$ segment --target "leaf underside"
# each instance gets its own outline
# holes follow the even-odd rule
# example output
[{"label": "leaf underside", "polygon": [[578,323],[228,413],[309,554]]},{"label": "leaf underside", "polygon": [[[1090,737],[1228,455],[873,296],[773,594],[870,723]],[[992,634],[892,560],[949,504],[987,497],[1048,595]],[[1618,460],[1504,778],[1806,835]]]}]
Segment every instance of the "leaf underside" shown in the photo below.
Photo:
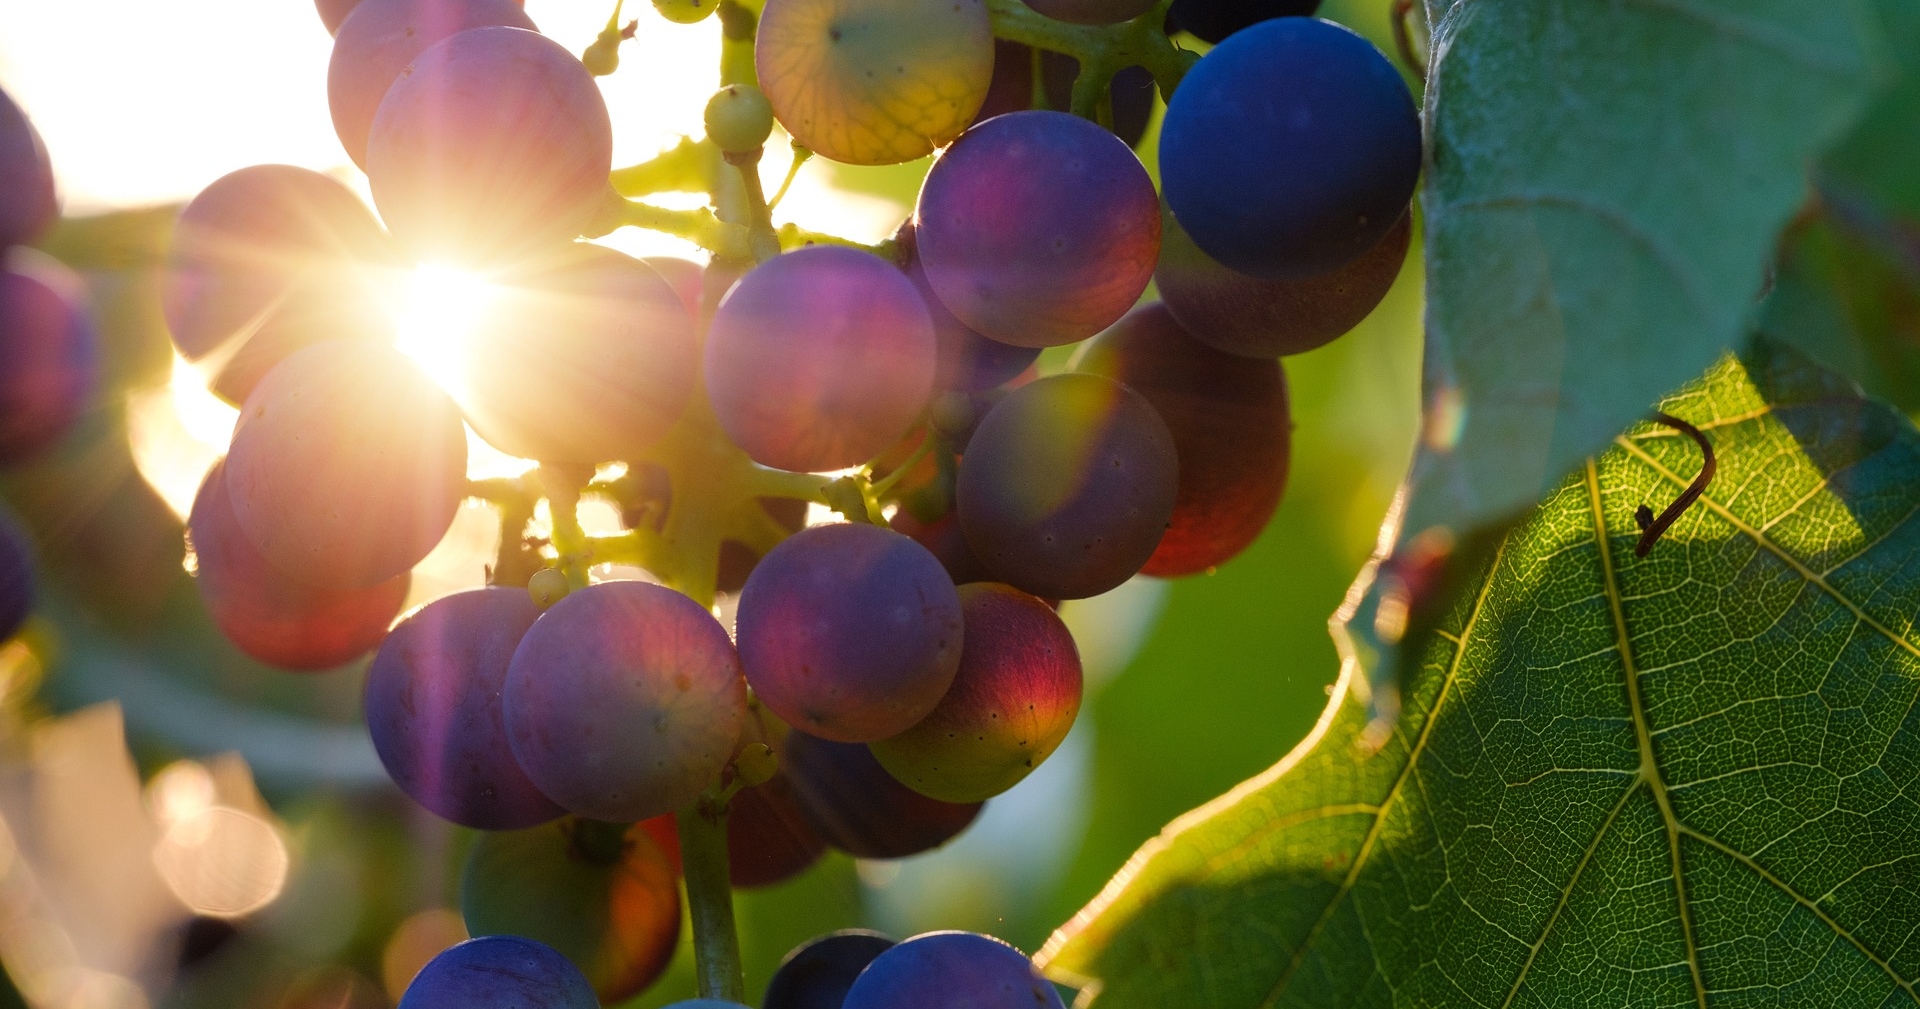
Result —
[{"label": "leaf underside", "polygon": [[1720,462],[1712,488],[1642,559],[1634,556],[1636,507],[1669,503],[1700,469],[1699,449],[1669,428],[1639,426],[1580,469],[1505,538],[1444,619],[1405,684],[1402,714],[1378,752],[1365,751],[1366,681],[1350,659],[1315,733],[1275,769],[1168,828],[1047,945],[1040,960],[1056,977],[1091,984],[1097,1009],[1304,1007],[1920,1007],[1920,629],[1920,431],[1792,351],[1761,341],[1742,362],[1728,358],[1660,407],[1705,429]]}]

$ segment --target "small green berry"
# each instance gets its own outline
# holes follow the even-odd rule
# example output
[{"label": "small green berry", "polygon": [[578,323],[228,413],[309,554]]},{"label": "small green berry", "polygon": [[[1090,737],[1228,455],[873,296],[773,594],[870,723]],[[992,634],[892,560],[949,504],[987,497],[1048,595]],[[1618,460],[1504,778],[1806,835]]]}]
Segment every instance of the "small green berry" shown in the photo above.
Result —
[{"label": "small green berry", "polygon": [[771,779],[778,769],[778,758],[776,753],[763,742],[746,745],[734,761],[734,768],[740,782],[748,788],[762,784]]},{"label": "small green berry", "polygon": [[557,568],[543,568],[532,576],[528,584],[528,591],[534,603],[543,611],[568,594],[570,590],[565,575]]},{"label": "small green berry", "polygon": [[654,0],[655,9],[668,20],[676,23],[687,24],[697,23],[712,15],[718,6],[718,0]]},{"label": "small green berry", "polygon": [[609,76],[617,70],[620,62],[619,45],[620,40],[617,34],[610,38],[604,34],[582,53],[581,60],[588,71],[595,76]]},{"label": "small green berry", "polygon": [[722,88],[709,100],[705,112],[705,123],[708,136],[724,153],[745,153],[759,150],[770,136],[774,120],[772,108],[765,96],[758,88],[743,84],[733,84]]}]

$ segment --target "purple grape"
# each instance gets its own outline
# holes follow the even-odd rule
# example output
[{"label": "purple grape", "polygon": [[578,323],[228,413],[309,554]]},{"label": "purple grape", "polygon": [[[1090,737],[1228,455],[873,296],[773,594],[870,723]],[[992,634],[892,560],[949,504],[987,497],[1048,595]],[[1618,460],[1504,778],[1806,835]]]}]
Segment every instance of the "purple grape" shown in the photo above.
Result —
[{"label": "purple grape", "polygon": [[859,858],[899,859],[932,849],[959,835],[978,816],[982,803],[953,804],[926,797],[902,784],[886,771],[864,744],[832,742],[794,729],[781,752],[782,767],[789,776],[805,813],[828,845]]},{"label": "purple grape", "polygon": [[760,464],[795,471],[825,471],[861,464],[898,441],[910,429],[931,396],[936,357],[933,326],[924,303],[905,276],[878,257],[842,246],[810,246],[768,260],[747,273],[724,298],[714,315],[705,352],[706,385],[718,420],[730,438]]},{"label": "purple grape", "polygon": [[730,880],[735,887],[750,889],[770,886],[789,880],[818,862],[826,849],[826,842],[810,824],[785,772],[778,772],[763,784],[741,790],[730,800],[728,822]]},{"label": "purple grape", "polygon": [[492,587],[447,595],[413,613],[392,630],[370,666],[365,687],[365,716],[375,748],[397,787],[429,810],[455,823],[484,830],[512,830],[534,826],[562,816],[563,810],[539,791],[513,757],[502,710],[502,689],[513,653],[540,613],[525,589]]},{"label": "purple grape", "polygon": [[367,166],[368,138],[380,104],[398,77],[430,46],[455,33],[482,26],[507,26],[537,31],[515,0],[360,0],[338,23],[329,65],[327,87],[332,120],[341,143],[352,160],[363,169]]},{"label": "purple grape", "polygon": [[45,232],[58,216],[58,204],[54,177],[46,146],[24,111],[4,91],[0,91],[0,247],[31,242]]},{"label": "purple grape", "polygon": [[382,101],[368,137],[366,168],[376,205],[395,236],[418,256],[485,266],[508,265],[534,250],[574,238],[601,216],[613,195],[607,178],[611,169],[612,137],[608,111],[594,78],[571,52],[537,33],[514,27],[479,27],[448,36],[419,54]]},{"label": "purple grape", "polygon": [[931,522],[922,522],[902,507],[890,520],[890,525],[895,531],[911,537],[935,556],[956,586],[971,582],[991,580],[992,574],[974,554],[967,543],[956,512],[951,508],[939,518]]},{"label": "purple grape", "polygon": [[1059,111],[1023,111],[996,117],[967,130],[934,164],[922,186],[915,215],[919,257],[934,292],[956,317],[982,335],[1017,346],[1044,347],[1076,342],[1102,330],[1130,309],[1150,280],[1159,245],[1160,218],[1153,183],[1127,144],[1091,122]]},{"label": "purple grape", "polygon": [[1018,347],[987,338],[969,328],[951,313],[939,299],[928,283],[917,253],[914,228],[909,220],[895,234],[897,258],[926,306],[934,329],[936,348],[935,389],[969,392],[980,391],[1001,385],[1022,373],[1037,359],[1041,348]]},{"label": "purple grape", "polygon": [[297,671],[330,670],[378,647],[404,605],[411,580],[409,572],[365,588],[329,589],[301,584],[270,564],[246,537],[232,511],[223,462],[216,463],[204,479],[192,505],[188,526],[195,559],[195,580],[201,599],[221,632],[243,652],[269,665]]},{"label": "purple grape", "polygon": [[78,275],[48,257],[29,252],[0,253],[0,463],[14,463],[44,451],[68,432],[90,403],[98,378],[99,337],[85,300],[85,287]]},{"label": "purple grape", "polygon": [[906,940],[881,954],[861,973],[848,992],[843,1009],[898,1009],[909,1006],[915,1009],[1065,1009],[1055,988],[1023,953],[999,939],[973,933],[952,931],[921,934]]},{"label": "purple grape", "polygon": [[439,953],[415,976],[400,999],[398,1009],[599,1009],[600,1005],[588,980],[575,965],[551,948],[539,942],[515,936],[484,936],[464,941]]},{"label": "purple grape", "polygon": [[896,944],[893,940],[877,932],[855,929],[835,932],[814,938],[788,953],[774,974],[762,999],[762,1009],[841,1009],[847,992],[860,972],[879,955]]},{"label": "purple grape", "polygon": [[972,551],[1002,580],[1030,593],[1050,599],[1084,598],[1114,588],[1140,570],[1157,546],[1175,507],[1179,466],[1172,434],[1151,405],[1136,392],[1097,375],[1067,374],[1043,379],[1013,391],[979,423],[959,467],[955,499],[962,527]]},{"label": "purple grape", "polygon": [[316,10],[330,35],[337,35],[340,25],[362,0],[315,0]]},{"label": "purple grape", "polygon": [[606,582],[573,592],[549,608],[526,634],[510,662],[504,693],[505,715],[513,753],[539,789],[569,811],[588,818],[624,822],[647,819],[688,804],[714,780],[730,758],[746,717],[746,691],[732,642],[714,617],[686,595],[643,582]]},{"label": "purple grape", "polygon": [[35,595],[34,552],[31,537],[10,512],[0,508],[0,642],[13,637],[25,623],[33,608]]},{"label": "purple grape", "polygon": [[568,244],[533,271],[499,281],[505,292],[490,306],[471,338],[458,398],[470,423],[481,436],[510,455],[550,462],[593,463],[632,458],[661,439],[684,410],[696,382],[697,348],[693,325],[673,287],[647,264],[596,245]]},{"label": "purple grape", "polygon": [[736,624],[741,663],[758,699],[776,716],[800,730],[842,742],[865,742],[899,733],[926,716],[946,692],[959,662],[962,637],[961,608],[952,583],[936,558],[908,537],[876,525],[835,524],[811,527],[780,543],[761,560],[741,593]]}]

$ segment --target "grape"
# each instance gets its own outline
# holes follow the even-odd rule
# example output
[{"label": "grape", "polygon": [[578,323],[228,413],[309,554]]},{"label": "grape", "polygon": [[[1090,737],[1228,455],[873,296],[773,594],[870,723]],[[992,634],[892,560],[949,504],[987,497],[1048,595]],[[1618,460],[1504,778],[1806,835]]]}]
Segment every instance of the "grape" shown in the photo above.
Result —
[{"label": "grape", "polygon": [[510,664],[503,697],[513,753],[540,790],[571,812],[595,819],[626,822],[647,819],[692,802],[727,764],[746,715],[746,690],[731,640],[710,613],[681,593],[643,582],[606,582],[573,592],[549,608],[525,635]]},{"label": "grape", "polygon": [[10,639],[19,631],[32,611],[35,596],[34,553],[31,538],[10,512],[0,508],[0,640]]},{"label": "grape", "polygon": [[729,843],[729,873],[733,886],[741,888],[767,887],[791,879],[817,862],[826,849],[826,842],[811,826],[786,774],[778,772],[765,783],[741,790],[730,801],[727,824]]},{"label": "grape", "polygon": [[570,52],[536,32],[510,27],[481,27],[448,36],[421,53],[380,104],[369,135],[366,168],[376,205],[395,236],[422,258],[442,258],[486,267],[514,261],[530,249],[574,238],[597,219],[615,197],[607,180],[612,158],[611,123],[596,80]]},{"label": "grape", "polygon": [[367,166],[368,138],[378,109],[395,80],[430,46],[451,35],[471,28],[499,25],[535,30],[535,26],[515,0],[361,0],[334,30],[335,40],[328,68],[328,100],[336,133],[350,158],[363,169]]},{"label": "grape", "polygon": [[1329,272],[1299,279],[1262,280],[1223,267],[1197,248],[1170,216],[1164,218],[1161,257],[1155,275],[1161,297],[1192,338],[1226,353],[1263,358],[1301,353],[1321,346],[1356,327],[1385,297],[1399,274],[1411,241],[1411,213],[1406,213],[1380,241],[1353,261]]},{"label": "grape", "polygon": [[1084,340],[1118,319],[1137,299],[1150,279],[1159,244],[1158,204],[1151,179],[1127,145],[1092,122],[1062,112],[1026,111],[1000,116],[971,128],[936,161],[921,188],[915,218],[919,257],[933,290],[955,316],[980,334],[1017,346],[1046,347]]},{"label": "grape", "polygon": [[890,525],[895,531],[911,537],[935,556],[956,586],[977,581],[989,580],[992,576],[967,543],[956,512],[951,510],[932,522],[922,522],[903,507],[890,520]]},{"label": "grape", "polygon": [[759,701],[787,724],[841,742],[864,742],[901,732],[929,713],[947,690],[959,662],[962,632],[960,603],[951,581],[934,557],[911,539],[880,526],[832,523],[803,530],[769,551],[748,579],[739,599],[736,631],[742,665]]},{"label": "grape", "polygon": [[730,438],[758,463],[792,471],[823,471],[858,465],[898,441],[915,422],[931,394],[937,348],[928,312],[910,282],[887,262],[862,251],[836,246],[811,246],[767,260],[746,274],[727,295],[714,315],[705,351],[706,384],[718,421]]},{"label": "grape", "polygon": [[54,177],[48,153],[40,136],[24,112],[5,91],[0,90],[0,247],[31,242],[45,232],[58,216],[58,204]]},{"label": "grape", "polygon": [[460,886],[460,907],[470,933],[522,935],[549,945],[582,968],[601,1000],[608,1005],[626,1000],[650,986],[665,970],[674,953],[681,930],[681,905],[676,867],[645,830],[635,826],[568,820],[528,830],[482,834],[469,852]]},{"label": "grape", "polygon": [[1050,18],[1075,24],[1102,25],[1127,21],[1144,14],[1155,5],[1154,0],[1025,0],[1028,7]]},{"label": "grape", "polygon": [[248,540],[234,516],[228,495],[224,462],[217,462],[204,479],[194,500],[188,524],[195,561],[196,585],[206,608],[224,635],[245,653],[267,664],[294,670],[325,670],[349,662],[379,645],[406,601],[411,575],[404,573],[370,587],[336,590],[303,585],[272,566]]},{"label": "grape", "polygon": [[249,397],[241,411],[226,465],[228,489],[239,525],[269,562],[298,581],[324,587],[347,588],[374,585],[409,569],[438,543],[451,524],[465,489],[466,441],[459,415],[451,400],[398,350],[362,341],[328,341],[296,352],[271,371]]},{"label": "grape", "polygon": [[656,271],[673,289],[682,302],[690,317],[697,321],[699,317],[704,274],[704,269],[701,265],[682,258],[663,256],[651,256],[641,260]]},{"label": "grape", "polygon": [[1312,16],[1320,6],[1322,0],[1174,0],[1169,10],[1167,31],[1184,30],[1209,43],[1218,43],[1233,33],[1264,20],[1286,16]]},{"label": "grape", "polygon": [[[316,6],[323,23],[330,34],[337,34],[346,17],[358,6],[361,0],[316,0]],[[512,0],[517,5],[524,8],[524,0]]]},{"label": "grape", "polygon": [[760,150],[770,135],[774,121],[771,107],[765,96],[758,88],[744,84],[730,84],[719,89],[708,102],[704,112],[704,123],[708,137],[722,152],[755,152]]},{"label": "grape", "polygon": [[599,246],[578,243],[563,246],[536,269],[501,282],[502,293],[491,303],[470,338],[457,399],[479,435],[510,455],[550,462],[592,463],[631,458],[663,437],[684,410],[696,382],[697,348],[693,326],[673,288],[645,263]]},{"label": "grape", "polygon": [[936,356],[934,387],[941,390],[979,391],[1003,384],[1027,369],[1039,356],[1039,348],[1018,347],[984,337],[969,328],[946,309],[929,284],[917,253],[914,228],[909,220],[894,235],[898,260],[927,308],[935,336]]},{"label": "grape", "polygon": [[981,803],[955,804],[928,798],[900,783],[882,767],[865,745],[833,742],[794,729],[781,752],[781,762],[810,821],[829,845],[859,858],[900,858],[930,850],[959,835],[978,815]]},{"label": "grape", "polygon": [[843,1009],[896,1009],[906,1006],[927,1009],[1064,1009],[1059,994],[1023,953],[1001,940],[973,933],[952,931],[927,933],[907,939],[878,956],[856,980],[847,994]]},{"label": "grape", "polygon": [[98,379],[99,337],[85,301],[85,287],[78,275],[50,258],[24,250],[0,252],[0,463],[18,462],[44,451],[68,432],[89,404]]},{"label": "grape", "polygon": [[1141,395],[1104,377],[1066,373],[1017,388],[979,423],[959,468],[955,499],[965,537],[977,556],[1004,581],[1033,594],[1054,599],[1084,598],[1114,588],[1136,573],[1154,552],[1175,506],[1178,469],[1175,444],[1167,425]]},{"label": "grape", "polygon": [[437,954],[411,981],[396,1009],[600,1009],[591,986],[581,971],[561,954],[539,942],[515,936],[484,936],[464,941]]},{"label": "grape", "polygon": [[393,781],[410,797],[441,817],[466,826],[488,830],[528,828],[557,818],[564,812],[535,787],[512,755],[502,710],[502,688],[513,652],[540,613],[525,590],[492,586],[448,595],[414,612],[392,630],[369,668],[365,689],[365,715],[374,746]]},{"label": "grape", "polygon": [[1383,54],[1359,34],[1324,20],[1297,17],[1266,20],[1229,37],[1189,70],[1169,104],[1160,139],[1161,181],[1170,210],[1198,247],[1229,268],[1268,279],[1305,277],[1338,269],[1373,247],[1394,225],[1406,208],[1420,169],[1421,135],[1418,113],[1402,78]]},{"label": "grape", "polygon": [[1141,307],[1087,346],[1074,367],[1124,383],[1151,403],[1171,431],[1179,465],[1178,497],[1164,536],[1142,570],[1152,576],[1175,577],[1202,572],[1237,555],[1261,534],[1278,505],[1287,479],[1291,427],[1285,378],[1278,360],[1237,357],[1193,340],[1162,304]]},{"label": "grape", "polygon": [[894,941],[877,932],[856,929],[834,932],[809,940],[786,955],[769,983],[762,1001],[762,1009],[841,1009],[846,993],[859,973],[878,955],[895,945]]},{"label": "grape", "polygon": [[874,756],[896,778],[926,796],[954,803],[983,801],[1014,786],[1052,753],[1071,727],[1081,706],[1082,674],[1077,649],[1065,625],[1045,602],[1003,584],[975,583],[959,587],[966,629],[961,664],[950,689],[932,713],[904,733],[869,744]]},{"label": "grape", "polygon": [[984,0],[927,3],[922,0],[768,0],[759,23],[754,52],[758,79],[779,121],[797,142],[832,160],[859,165],[894,164],[920,158],[955,139],[972,119],[989,87],[993,62],[992,31]]},{"label": "grape", "polygon": [[[1022,44],[996,39],[994,73],[988,94],[975,118],[975,124],[1005,113],[1033,109],[1033,49]],[[1128,66],[1115,74],[1108,90],[1112,109],[1112,131],[1131,147],[1138,145],[1150,120],[1157,88],[1151,74],[1142,66]],[[1071,91],[1080,68],[1077,60],[1065,54],[1042,49],[1040,59],[1047,108],[1066,109],[1071,105]]]}]

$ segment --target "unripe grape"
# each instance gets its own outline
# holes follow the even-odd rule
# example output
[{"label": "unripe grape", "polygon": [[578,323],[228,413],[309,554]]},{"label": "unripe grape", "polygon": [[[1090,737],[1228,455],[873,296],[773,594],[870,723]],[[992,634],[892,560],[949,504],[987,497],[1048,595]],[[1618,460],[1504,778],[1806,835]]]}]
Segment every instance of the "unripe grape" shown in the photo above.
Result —
[{"label": "unripe grape", "polygon": [[535,605],[544,610],[566,596],[570,590],[566,577],[562,572],[554,568],[544,568],[533,575],[527,584],[528,592]]},{"label": "unripe grape", "polygon": [[718,8],[719,0],[653,0],[655,9],[661,16],[674,23],[685,24],[698,23],[713,14]]},{"label": "unripe grape", "polygon": [[732,84],[718,90],[707,103],[703,118],[708,136],[724,153],[743,153],[760,149],[770,135],[773,124],[773,110],[765,95],[755,86],[744,84]]}]

